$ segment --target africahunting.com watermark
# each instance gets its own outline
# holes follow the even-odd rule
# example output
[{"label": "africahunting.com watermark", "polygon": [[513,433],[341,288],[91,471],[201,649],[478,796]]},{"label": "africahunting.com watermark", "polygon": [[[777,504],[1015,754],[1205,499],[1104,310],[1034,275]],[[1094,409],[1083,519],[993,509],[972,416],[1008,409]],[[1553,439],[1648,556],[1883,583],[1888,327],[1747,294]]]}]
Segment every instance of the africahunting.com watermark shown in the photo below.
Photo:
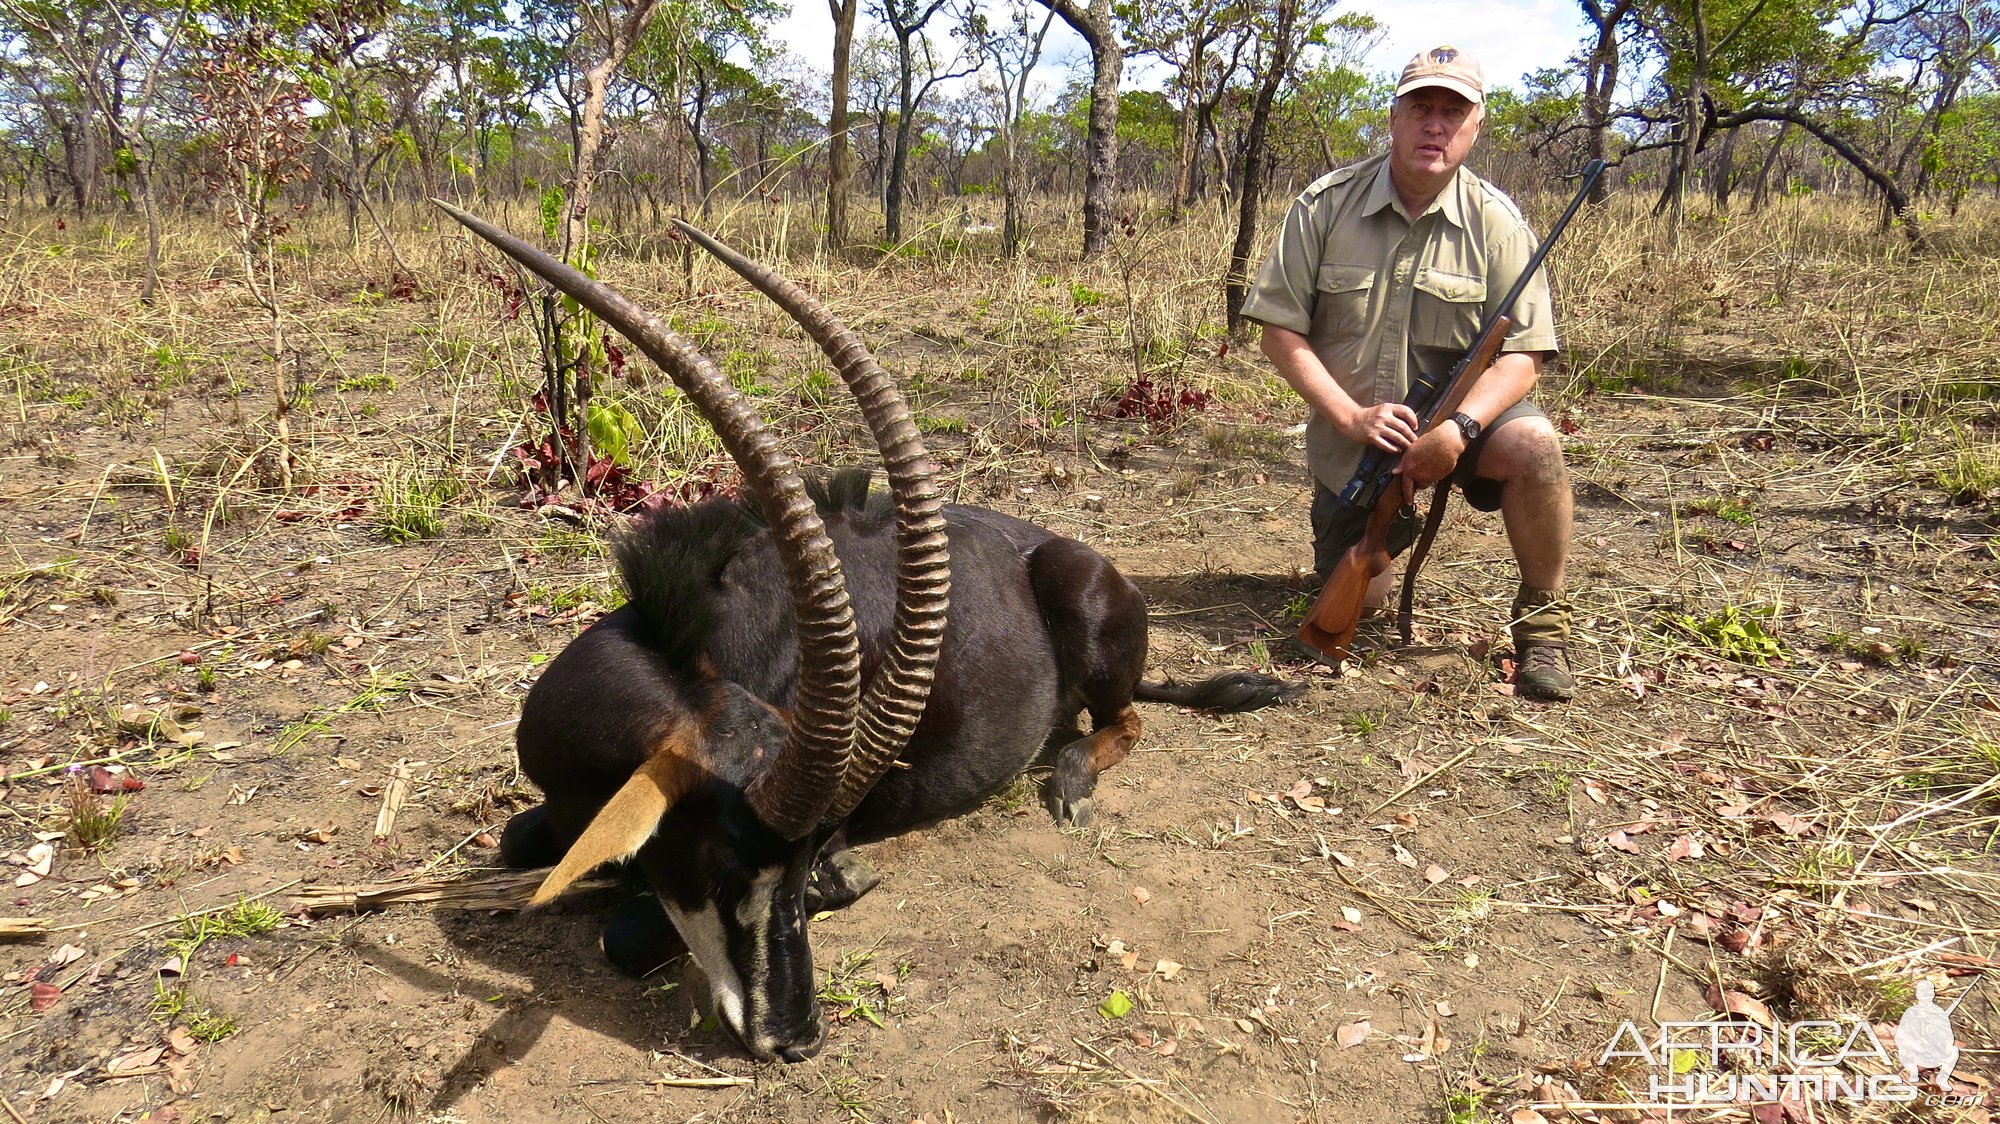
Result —
[{"label": "africahunting.com watermark", "polygon": [[1920,981],[1916,998],[1895,1026],[1893,1053],[1865,1019],[1780,1021],[1699,1020],[1662,1022],[1650,1035],[1628,1020],[1620,1024],[1596,1061],[1601,1069],[1626,1069],[1635,1063],[1647,1067],[1646,1102],[1632,1107],[1681,1107],[1762,1102],[1822,1102],[1854,1105],[1883,1103],[1967,1106],[1987,1104],[1988,1093],[1954,1091],[1951,1079],[1960,1059],[1951,1017],[1964,995],[1948,1009],[1936,1004],[1933,984]]}]

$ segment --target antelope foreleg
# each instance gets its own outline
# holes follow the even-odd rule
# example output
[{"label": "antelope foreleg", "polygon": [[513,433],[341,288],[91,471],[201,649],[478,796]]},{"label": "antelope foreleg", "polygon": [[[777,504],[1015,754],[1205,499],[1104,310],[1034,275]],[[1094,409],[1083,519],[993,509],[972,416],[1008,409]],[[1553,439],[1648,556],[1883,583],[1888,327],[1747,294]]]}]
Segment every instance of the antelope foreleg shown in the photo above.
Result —
[{"label": "antelope foreleg", "polygon": [[1099,775],[1123,760],[1140,738],[1141,721],[1136,711],[1128,705],[1121,708],[1110,722],[1098,724],[1092,733],[1071,742],[1056,753],[1054,771],[1045,790],[1045,799],[1051,813],[1061,825],[1068,827],[1086,827],[1091,817],[1092,799]]}]

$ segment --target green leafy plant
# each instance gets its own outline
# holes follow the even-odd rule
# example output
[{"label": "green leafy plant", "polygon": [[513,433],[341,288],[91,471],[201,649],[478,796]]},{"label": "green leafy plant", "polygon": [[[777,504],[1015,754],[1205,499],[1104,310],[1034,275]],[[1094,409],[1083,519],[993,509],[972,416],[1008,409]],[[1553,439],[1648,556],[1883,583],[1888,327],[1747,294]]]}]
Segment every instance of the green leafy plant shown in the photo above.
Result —
[{"label": "green leafy plant", "polygon": [[622,467],[630,465],[635,450],[644,441],[645,433],[637,418],[623,405],[594,397],[588,404],[588,426],[593,450]]},{"label": "green leafy plant", "polygon": [[1724,521],[1743,526],[1754,524],[1756,517],[1755,510],[1747,501],[1739,498],[1714,496],[1701,498],[1687,504],[1687,510],[1698,513],[1711,515]]},{"label": "green leafy plant", "polygon": [[1728,605],[1715,612],[1700,616],[1690,613],[1668,614],[1660,618],[1664,630],[1686,636],[1730,660],[1762,665],[1785,654],[1781,643],[1771,630],[1777,612],[1776,607],[1767,605],[1747,607]]}]

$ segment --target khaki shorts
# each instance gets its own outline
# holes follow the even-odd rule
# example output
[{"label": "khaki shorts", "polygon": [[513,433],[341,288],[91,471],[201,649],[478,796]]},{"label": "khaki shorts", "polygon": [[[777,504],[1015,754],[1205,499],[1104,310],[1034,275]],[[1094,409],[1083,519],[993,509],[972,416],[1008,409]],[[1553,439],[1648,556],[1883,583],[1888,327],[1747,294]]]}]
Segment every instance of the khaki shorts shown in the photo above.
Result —
[{"label": "khaki shorts", "polygon": [[[1335,492],[1316,480],[1311,515],[1314,537],[1315,568],[1322,583],[1330,576],[1342,555],[1360,538],[1365,529],[1367,513],[1354,510],[1340,503]],[[1486,512],[1496,511],[1500,508],[1502,482],[1477,475],[1476,468],[1488,438],[1501,427],[1524,417],[1547,417],[1532,401],[1524,400],[1503,411],[1462,454],[1450,478],[1459,487],[1472,507]],[[1414,509],[1406,506],[1390,527],[1388,545],[1392,558],[1407,549],[1416,537],[1419,527]]]}]

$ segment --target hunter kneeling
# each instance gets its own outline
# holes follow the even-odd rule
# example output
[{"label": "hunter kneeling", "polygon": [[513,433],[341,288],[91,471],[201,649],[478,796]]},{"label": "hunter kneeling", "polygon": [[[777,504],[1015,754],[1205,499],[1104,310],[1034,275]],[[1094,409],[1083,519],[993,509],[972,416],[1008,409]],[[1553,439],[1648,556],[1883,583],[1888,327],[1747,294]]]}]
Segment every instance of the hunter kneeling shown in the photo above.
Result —
[{"label": "hunter kneeling", "polygon": [[[1417,414],[1404,402],[1414,379],[1442,379],[1471,348],[1483,324],[1529,265],[1536,240],[1512,200],[1462,166],[1483,124],[1483,77],[1478,63],[1450,46],[1420,53],[1403,71],[1392,106],[1390,151],[1329,174],[1308,186],[1293,204],[1242,311],[1263,324],[1262,350],[1313,411],[1307,427],[1307,458],[1316,487],[1312,509],[1316,569],[1325,583],[1348,548],[1360,540],[1367,514],[1336,498],[1370,447],[1403,457],[1385,503],[1400,506],[1418,489],[1450,480],[1482,511],[1500,510],[1522,580],[1511,612],[1519,694],[1565,700],[1575,692],[1566,652],[1570,611],[1561,594],[1572,521],[1571,491],[1556,431],[1528,396],[1557,345],[1547,278],[1539,269],[1516,299],[1498,357],[1441,423],[1419,435]],[[1415,518],[1405,512],[1388,531],[1388,550],[1400,553],[1415,537]],[[1384,569],[1368,589],[1367,604],[1381,606],[1390,574]]]}]

